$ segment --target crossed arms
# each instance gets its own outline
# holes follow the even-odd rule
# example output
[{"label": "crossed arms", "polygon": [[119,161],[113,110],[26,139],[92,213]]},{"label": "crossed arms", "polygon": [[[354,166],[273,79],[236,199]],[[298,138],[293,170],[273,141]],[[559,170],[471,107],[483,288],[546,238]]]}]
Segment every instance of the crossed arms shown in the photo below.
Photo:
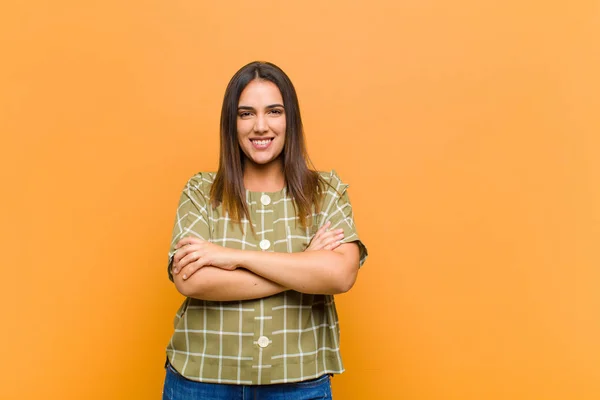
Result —
[{"label": "crossed arms", "polygon": [[178,291],[185,296],[204,300],[221,301],[254,299],[270,296],[288,290],[292,290],[312,294],[336,294],[346,292],[354,285],[359,267],[359,249],[356,243],[339,243],[343,237],[342,230],[327,230],[329,223],[320,228],[305,251],[298,253],[279,253],[231,249],[192,237],[183,238],[177,244],[172,263],[173,280]]}]

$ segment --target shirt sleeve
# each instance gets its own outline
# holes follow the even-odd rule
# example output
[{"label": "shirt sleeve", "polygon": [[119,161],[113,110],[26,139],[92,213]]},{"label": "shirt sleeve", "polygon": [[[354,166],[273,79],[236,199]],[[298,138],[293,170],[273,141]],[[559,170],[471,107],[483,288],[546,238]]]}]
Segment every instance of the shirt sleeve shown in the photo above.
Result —
[{"label": "shirt sleeve", "polygon": [[205,187],[202,174],[200,173],[193,176],[187,183],[183,189],[179,202],[172,234],[172,238],[168,255],[168,271],[169,279],[173,281],[171,268],[176,245],[180,239],[191,236],[208,241],[210,238],[210,229],[209,229],[207,208],[209,203],[208,199],[208,195],[203,189]]},{"label": "shirt sleeve", "polygon": [[343,229],[344,237],[341,242],[346,243],[356,242],[359,247],[360,255],[360,261],[359,266],[363,265],[368,255],[367,248],[360,239],[354,221],[352,208],[347,189],[349,185],[342,182],[336,172],[332,170],[330,173],[323,174],[322,176],[329,185],[326,185],[323,206],[321,210],[322,217],[319,222],[319,228],[329,221],[332,223],[329,229]]}]

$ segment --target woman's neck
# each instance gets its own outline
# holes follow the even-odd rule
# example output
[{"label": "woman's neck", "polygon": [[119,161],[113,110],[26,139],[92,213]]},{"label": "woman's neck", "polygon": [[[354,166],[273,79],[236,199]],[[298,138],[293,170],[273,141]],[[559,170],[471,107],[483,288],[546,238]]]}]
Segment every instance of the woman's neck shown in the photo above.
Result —
[{"label": "woman's neck", "polygon": [[244,175],[243,179],[245,188],[250,191],[263,192],[273,192],[281,190],[285,187],[285,179],[283,171],[283,167],[281,162],[273,162],[266,165],[260,165],[249,162],[246,162],[244,169]]}]

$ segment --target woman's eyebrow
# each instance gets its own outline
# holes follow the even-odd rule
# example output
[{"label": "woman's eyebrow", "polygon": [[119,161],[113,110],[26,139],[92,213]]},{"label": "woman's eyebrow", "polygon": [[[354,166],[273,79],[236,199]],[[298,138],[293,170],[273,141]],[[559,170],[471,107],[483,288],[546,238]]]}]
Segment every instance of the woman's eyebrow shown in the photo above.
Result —
[{"label": "woman's eyebrow", "polygon": [[[255,110],[254,107],[250,106],[240,105],[242,106],[238,106],[238,110],[249,110],[253,111]],[[285,107],[281,104],[278,103],[274,104],[268,105],[264,108],[269,109],[279,107],[283,108]]]}]

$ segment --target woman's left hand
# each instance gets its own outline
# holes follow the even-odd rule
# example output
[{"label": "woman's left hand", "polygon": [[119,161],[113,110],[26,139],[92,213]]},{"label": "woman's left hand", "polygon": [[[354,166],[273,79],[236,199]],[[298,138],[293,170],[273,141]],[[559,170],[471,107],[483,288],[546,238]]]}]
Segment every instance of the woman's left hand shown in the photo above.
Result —
[{"label": "woman's left hand", "polygon": [[173,274],[181,273],[184,280],[189,278],[191,275],[204,266],[212,266],[227,270],[235,270],[237,265],[234,259],[236,250],[224,247],[193,237],[186,237],[178,242],[176,246],[176,252],[173,259],[172,270]]},{"label": "woman's left hand", "polygon": [[327,221],[322,227],[318,229],[316,233],[311,240],[308,246],[304,251],[329,250],[333,250],[340,246],[342,240],[344,236],[343,229],[329,230],[330,225],[331,227],[331,222]]}]

